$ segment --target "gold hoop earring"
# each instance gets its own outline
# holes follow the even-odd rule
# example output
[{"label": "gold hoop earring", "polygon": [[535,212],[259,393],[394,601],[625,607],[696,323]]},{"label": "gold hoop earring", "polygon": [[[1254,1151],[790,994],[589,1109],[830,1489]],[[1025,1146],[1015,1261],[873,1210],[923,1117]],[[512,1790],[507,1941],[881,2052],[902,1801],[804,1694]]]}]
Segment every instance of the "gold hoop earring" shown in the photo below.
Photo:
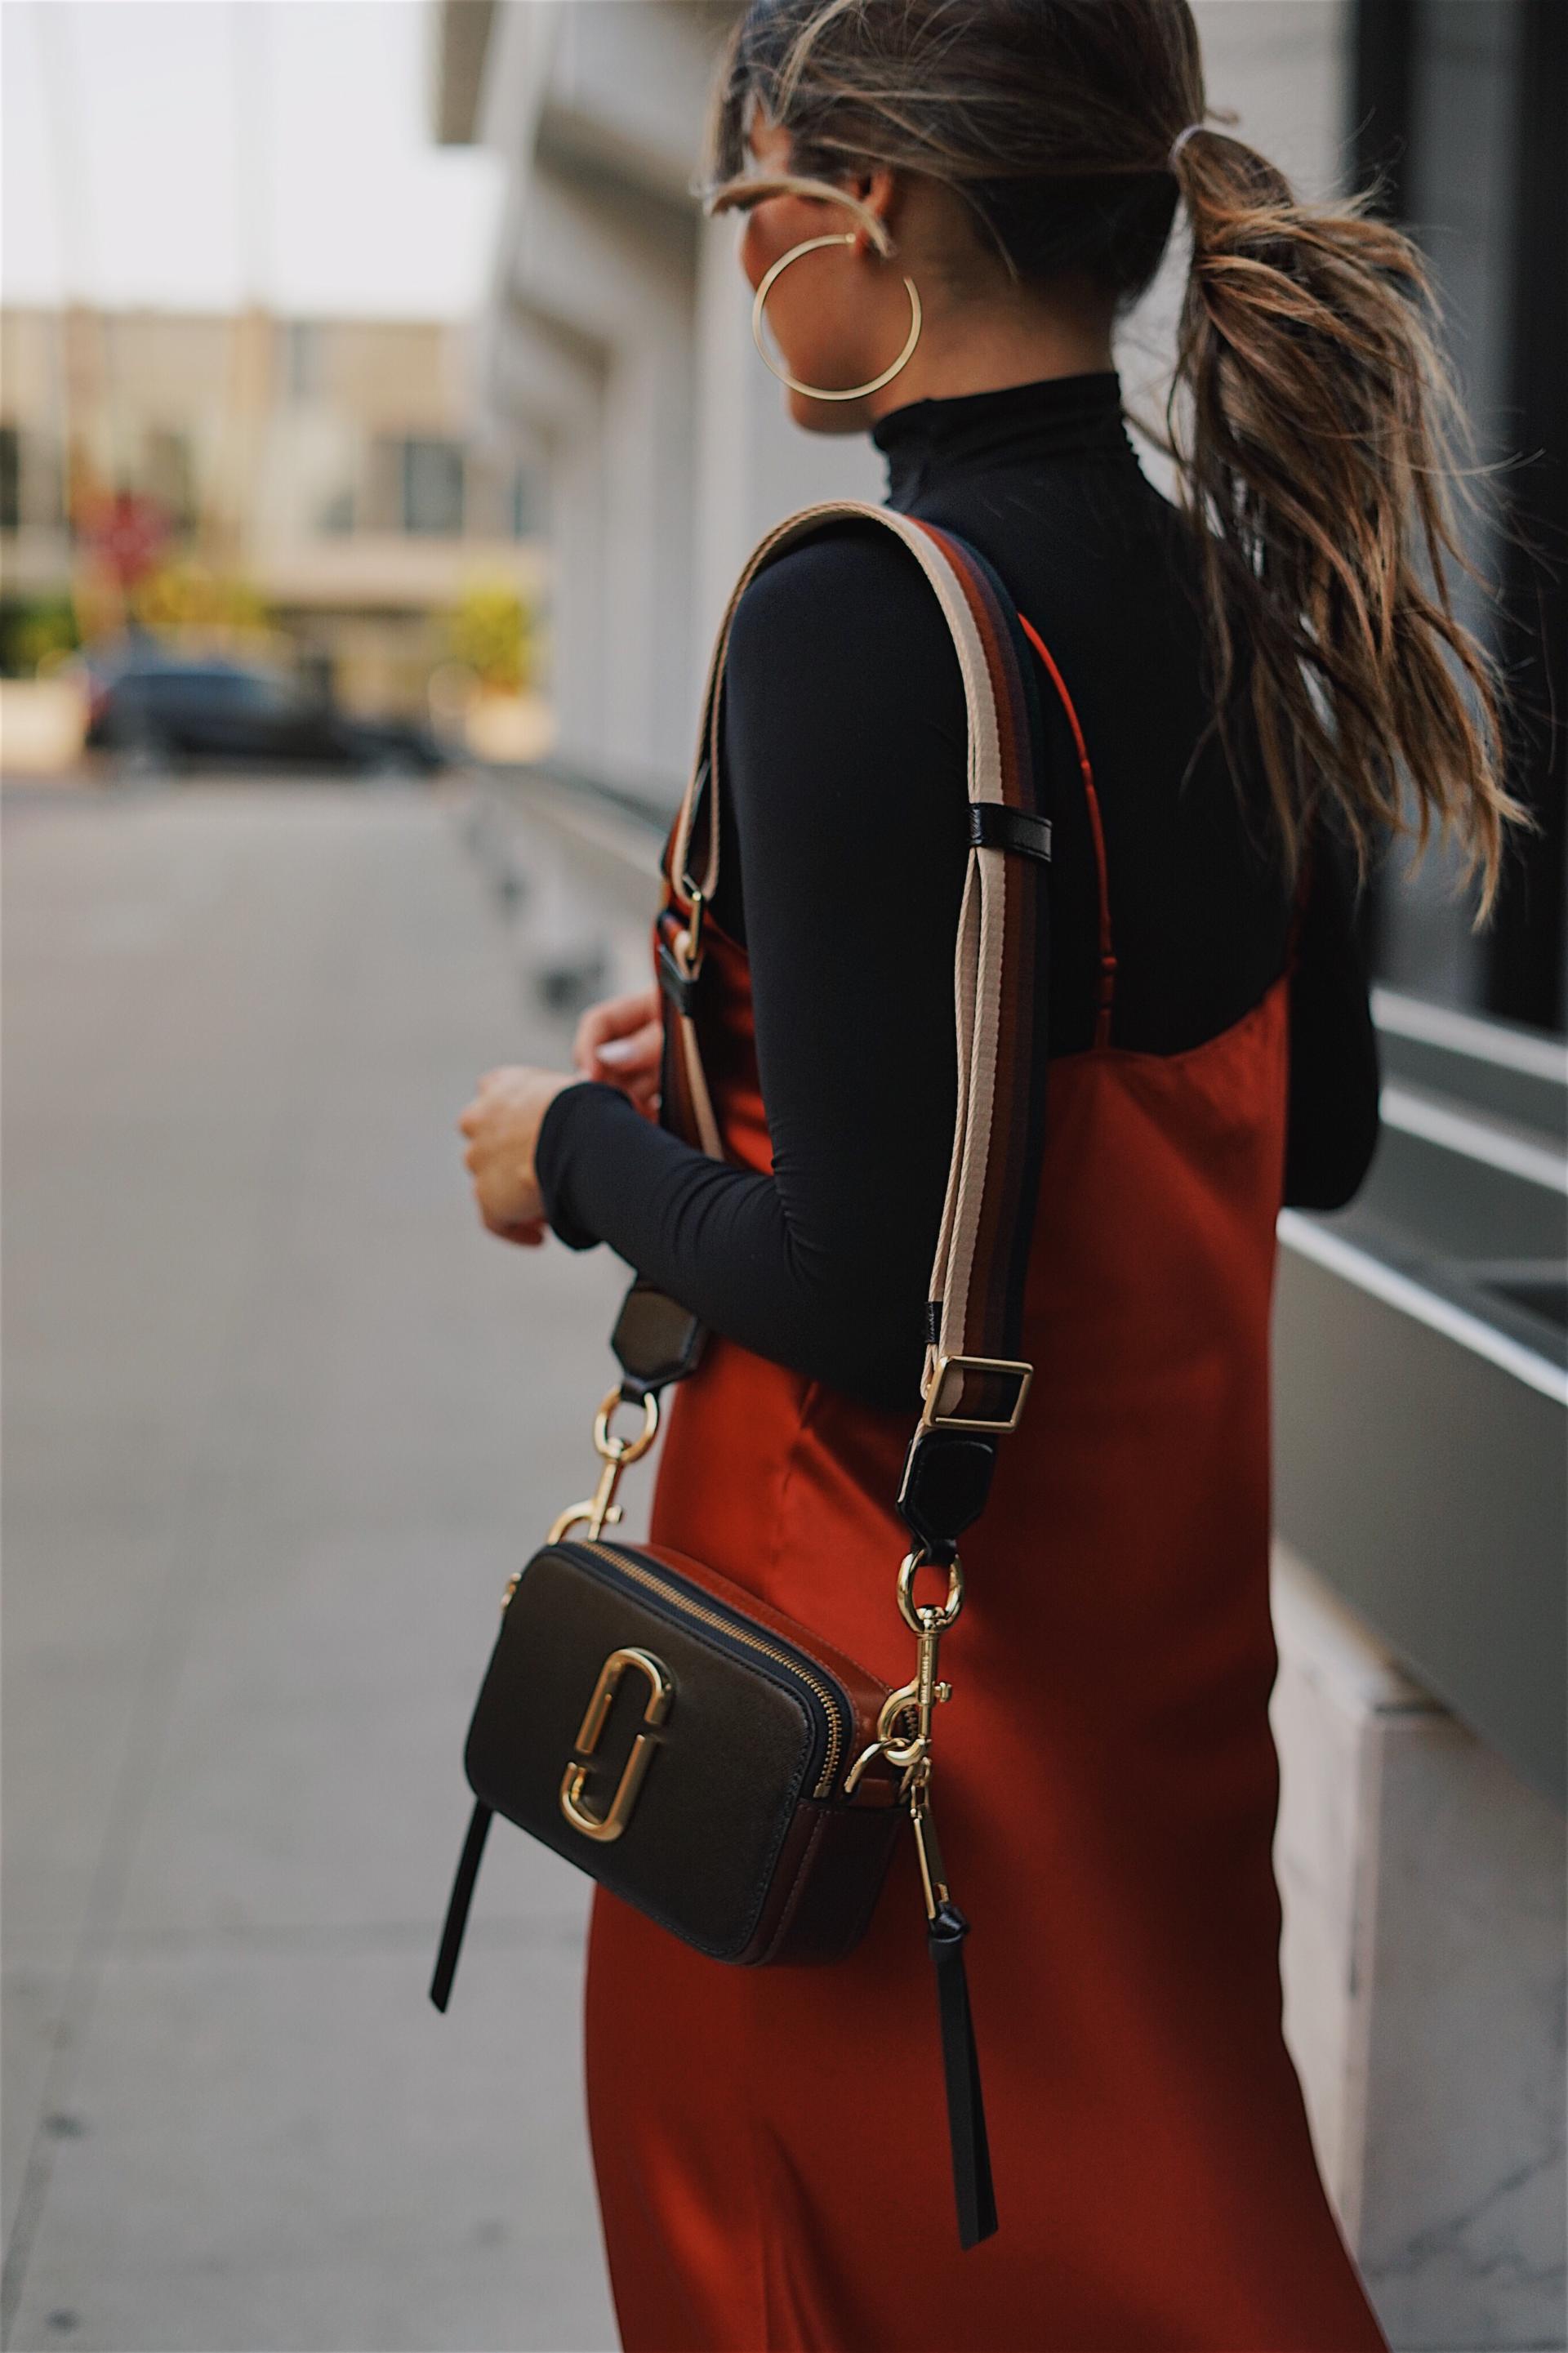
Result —
[{"label": "gold hoop earring", "polygon": [[857,232],[829,234],[805,240],[790,248],[770,266],[757,287],[752,308],[752,333],[758,351],[772,374],[791,390],[821,401],[845,401],[865,397],[885,386],[900,374],[913,353],[921,332],[922,314],[918,288],[907,275],[903,282],[910,303],[910,326],[905,344],[897,358],[880,374],[860,385],[841,390],[822,389],[796,379],[775,363],[766,347],[763,334],[766,298],[786,267],[805,254],[831,246],[855,244]]}]

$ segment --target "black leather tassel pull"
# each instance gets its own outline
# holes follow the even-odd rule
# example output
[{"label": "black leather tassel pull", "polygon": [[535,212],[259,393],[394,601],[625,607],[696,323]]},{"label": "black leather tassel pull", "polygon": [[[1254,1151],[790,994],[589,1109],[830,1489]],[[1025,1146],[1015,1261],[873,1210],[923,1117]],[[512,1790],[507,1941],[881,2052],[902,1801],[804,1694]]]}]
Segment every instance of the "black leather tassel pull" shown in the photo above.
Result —
[{"label": "black leather tassel pull", "polygon": [[997,2222],[978,2058],[973,2034],[963,1948],[970,1926],[964,1915],[951,1900],[941,1900],[928,1924],[929,1947],[935,1967],[954,2184],[961,2244],[966,2251],[994,2233]]},{"label": "black leather tassel pull", "polygon": [[429,1997],[439,2012],[447,2010],[477,1877],[493,1810],[479,1800],[475,1805],[451,1892]]}]

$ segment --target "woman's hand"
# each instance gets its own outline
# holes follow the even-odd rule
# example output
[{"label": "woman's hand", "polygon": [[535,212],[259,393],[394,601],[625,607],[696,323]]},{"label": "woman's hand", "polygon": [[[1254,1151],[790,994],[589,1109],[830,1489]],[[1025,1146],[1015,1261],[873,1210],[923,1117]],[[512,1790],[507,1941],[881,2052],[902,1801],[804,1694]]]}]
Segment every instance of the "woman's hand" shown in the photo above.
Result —
[{"label": "woman's hand", "polygon": [[548,1106],[574,1080],[570,1075],[525,1066],[505,1066],[483,1074],[476,1095],[457,1124],[468,1143],[464,1160],[473,1177],[475,1195],[483,1224],[494,1234],[524,1247],[542,1244],[547,1229],[543,1199],[537,1181],[535,1160],[539,1134]]},{"label": "woman's hand", "polygon": [[662,1033],[657,987],[599,1003],[583,1014],[574,1040],[573,1061],[582,1077],[617,1086],[643,1112],[652,1117],[657,1110]]},{"label": "woman's hand", "polygon": [[[546,1112],[557,1093],[574,1082],[574,1076],[525,1066],[507,1066],[486,1072],[458,1125],[469,1143],[465,1156],[483,1223],[492,1233],[523,1246],[538,1246],[548,1229],[535,1169],[538,1135]],[[617,1086],[647,1116],[656,1115],[662,1035],[657,987],[590,1007],[581,1018],[573,1047],[576,1075]]]}]

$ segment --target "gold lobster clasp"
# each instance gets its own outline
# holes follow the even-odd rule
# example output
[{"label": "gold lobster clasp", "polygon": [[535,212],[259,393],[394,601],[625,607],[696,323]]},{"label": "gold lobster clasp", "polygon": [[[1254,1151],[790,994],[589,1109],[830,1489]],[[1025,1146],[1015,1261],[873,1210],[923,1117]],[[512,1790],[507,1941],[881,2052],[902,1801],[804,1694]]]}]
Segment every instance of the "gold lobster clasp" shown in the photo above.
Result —
[{"label": "gold lobster clasp", "polygon": [[[654,1442],[659,1425],[658,1396],[649,1391],[642,1397],[643,1424],[631,1437],[616,1436],[611,1428],[612,1416],[624,1400],[619,1388],[605,1394],[594,1422],[594,1444],[603,1467],[593,1496],[566,1507],[548,1527],[545,1542],[551,1546],[560,1543],[577,1526],[584,1525],[590,1539],[595,1539],[623,1517],[620,1508],[614,1500],[621,1476],[627,1466],[640,1458]],[[500,1606],[504,1614],[517,1588],[519,1574],[509,1579]]]},{"label": "gold lobster clasp", "polygon": [[910,1682],[889,1694],[879,1715],[876,1738],[858,1757],[846,1778],[846,1794],[852,1794],[871,1761],[879,1756],[904,1776],[901,1793],[913,1797],[929,1777],[932,1721],[936,1706],[952,1698],[952,1685],[938,1679],[941,1639],[960,1615],[963,1601],[963,1570],[956,1554],[949,1565],[947,1599],[941,1604],[920,1604],[914,1599],[914,1580],[929,1558],[922,1546],[907,1554],[898,1575],[898,1598],[901,1614],[917,1637],[917,1672]]},{"label": "gold lobster clasp", "polygon": [[623,1514],[614,1500],[623,1471],[645,1453],[653,1443],[659,1425],[658,1398],[650,1391],[642,1398],[643,1427],[630,1437],[618,1437],[611,1431],[611,1418],[623,1399],[619,1388],[609,1392],[600,1405],[594,1423],[594,1443],[603,1466],[594,1496],[567,1507],[550,1526],[546,1542],[559,1544],[574,1526],[584,1523],[590,1538],[597,1538],[606,1526],[617,1523]]}]

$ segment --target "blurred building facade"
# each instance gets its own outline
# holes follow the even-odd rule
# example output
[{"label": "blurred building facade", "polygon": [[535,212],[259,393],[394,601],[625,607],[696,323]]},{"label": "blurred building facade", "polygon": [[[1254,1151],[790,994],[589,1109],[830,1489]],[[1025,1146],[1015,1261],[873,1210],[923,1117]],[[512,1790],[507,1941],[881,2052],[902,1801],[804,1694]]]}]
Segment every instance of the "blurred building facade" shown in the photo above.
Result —
[{"label": "blurred building facade", "polygon": [[1413,882],[1384,882],[1369,910],[1367,944],[1376,967],[1394,984],[1552,1031],[1565,1028],[1568,731],[1568,10],[1557,0],[1356,0],[1345,62],[1347,165],[1356,185],[1378,185],[1382,209],[1411,228],[1435,268],[1447,312],[1449,346],[1481,465],[1499,470],[1469,526],[1470,553],[1499,602],[1460,583],[1460,610],[1496,651],[1518,705],[1510,784],[1536,819],[1537,831],[1516,841],[1496,928],[1478,938],[1448,902],[1441,862]]},{"label": "blurred building facade", "polygon": [[214,633],[264,628],[279,636],[353,709],[423,712],[431,674],[453,655],[453,620],[467,598],[506,587],[535,612],[544,596],[544,476],[513,443],[488,441],[472,427],[464,332],[441,322],[279,318],[259,311],[232,316],[10,309],[0,314],[0,585],[12,667],[22,667],[58,608],[65,629],[116,625],[115,574],[134,574],[133,604],[157,620]]},{"label": "blurred building facade", "polygon": [[[668,806],[686,762],[696,679],[730,581],[760,533],[794,505],[832,494],[881,495],[881,465],[865,442],[805,437],[790,427],[748,341],[731,222],[703,223],[689,195],[712,60],[733,13],[728,0],[441,0],[437,131],[445,140],[480,140],[505,159],[510,184],[479,348],[479,412],[488,431],[543,459],[552,489],[558,623],[554,684],[563,753],[583,772]],[[1467,587],[1467,609],[1513,675],[1524,705],[1514,776],[1542,829],[1520,845],[1498,927],[1478,939],[1441,857],[1375,892],[1367,908],[1369,950],[1384,978],[1423,994],[1558,1030],[1564,1023],[1563,747],[1545,714],[1568,709],[1568,625],[1562,571],[1525,552],[1568,547],[1568,276],[1560,133],[1568,91],[1568,12],[1558,0],[1197,0],[1212,96],[1310,192],[1327,195],[1381,173],[1384,205],[1412,224],[1435,261],[1451,316],[1453,350],[1484,463],[1536,455],[1483,502],[1470,533],[1479,569],[1501,586],[1501,608]],[[1175,301],[1169,274],[1127,329],[1121,360],[1132,401],[1160,381]]]},{"label": "blurred building facade", "polygon": [[[1284,1219],[1277,1330],[1280,1551],[1276,1572],[1287,2020],[1326,2177],[1392,2338],[1401,2348],[1563,2345],[1563,1471],[1568,1408],[1568,1174],[1563,1014],[1563,754],[1538,723],[1521,734],[1514,782],[1539,814],[1490,939],[1476,942],[1439,859],[1413,879],[1401,860],[1367,907],[1388,1082],[1375,1180],[1348,1221]],[[689,195],[712,61],[734,13],[730,0],[435,0],[437,136],[483,142],[504,159],[509,187],[476,353],[476,416],[487,434],[540,459],[549,478],[560,778],[668,811],[687,764],[708,642],[736,570],[771,522],[813,498],[882,495],[881,463],[866,442],[799,434],[752,348],[732,224],[702,222]],[[1196,0],[1212,100],[1313,195],[1382,169],[1384,204],[1415,227],[1436,259],[1483,456],[1542,451],[1474,522],[1471,552],[1506,595],[1468,606],[1537,707],[1568,708],[1560,583],[1518,552],[1521,534],[1551,547],[1568,465],[1562,419],[1563,189],[1563,0]],[[1125,330],[1119,356],[1132,415],[1157,412],[1178,288],[1168,271]]]}]

